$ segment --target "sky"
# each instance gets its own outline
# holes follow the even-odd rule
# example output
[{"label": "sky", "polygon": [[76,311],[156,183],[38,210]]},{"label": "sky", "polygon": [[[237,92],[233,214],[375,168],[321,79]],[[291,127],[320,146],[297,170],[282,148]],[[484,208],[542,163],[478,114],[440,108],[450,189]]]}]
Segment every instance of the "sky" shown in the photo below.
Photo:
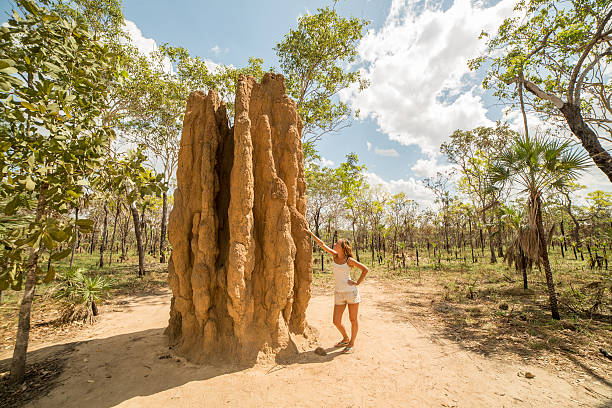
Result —
[{"label": "sky", "polygon": [[[425,205],[431,204],[434,196],[423,186],[422,179],[448,169],[449,165],[439,151],[440,144],[448,139],[454,130],[490,125],[502,117],[502,108],[496,99],[482,90],[480,85],[484,72],[470,72],[466,61],[479,55],[485,45],[478,37],[482,30],[492,31],[511,14],[515,0],[341,0],[336,7],[340,14],[370,20],[368,31],[358,46],[359,62],[357,66],[372,84],[361,93],[348,88],[339,96],[360,112],[360,117],[351,127],[332,135],[325,135],[317,145],[322,164],[334,167],[344,160],[348,153],[355,152],[367,169],[366,174],[370,185],[379,185],[391,193],[405,192],[409,197]],[[218,63],[245,66],[250,56],[263,58],[266,67],[279,65],[273,48],[291,28],[296,28],[298,17],[331,3],[331,1],[260,0],[256,1],[162,0],[123,0],[124,15],[133,40],[142,51],[150,51],[164,43],[185,48],[214,65]],[[609,180],[594,167],[579,180],[588,187],[587,191],[598,189],[611,191]],[[11,9],[10,1],[0,0],[1,21],[7,21],[6,13]],[[507,118],[516,130],[521,129],[517,114]]]}]

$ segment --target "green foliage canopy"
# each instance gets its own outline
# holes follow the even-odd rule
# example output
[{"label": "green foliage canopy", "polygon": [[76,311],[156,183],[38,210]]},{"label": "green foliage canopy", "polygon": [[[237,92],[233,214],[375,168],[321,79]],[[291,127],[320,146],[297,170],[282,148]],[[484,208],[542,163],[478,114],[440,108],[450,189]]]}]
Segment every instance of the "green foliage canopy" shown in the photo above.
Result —
[{"label": "green foliage canopy", "polygon": [[291,30],[275,48],[280,62],[281,69],[286,77],[288,94],[296,101],[298,110],[303,121],[303,138],[305,142],[316,142],[323,134],[336,131],[348,125],[352,116],[349,106],[337,98],[338,92],[355,84],[361,90],[368,86],[367,80],[362,79],[358,70],[350,70],[349,66],[357,61],[357,46],[369,22],[358,18],[346,18],[339,15],[334,8],[329,7],[319,8],[315,14],[307,14],[298,18],[298,27]]},{"label": "green foliage canopy", "polygon": [[[24,16],[15,11],[7,26],[0,28],[0,109],[2,113],[0,132],[0,197],[8,200],[3,210],[8,217],[22,210],[31,211],[30,203],[37,202],[36,217],[26,227],[9,230],[2,237],[4,245],[0,254],[0,289],[11,286],[19,290],[22,281],[27,253],[45,250],[52,254],[59,244],[72,238],[72,226],[63,226],[53,215],[68,212],[75,205],[89,183],[88,177],[101,162],[113,134],[112,130],[100,125],[101,108],[110,82],[121,80],[116,58],[105,45],[96,40],[81,22],[60,15],[28,0],[18,0]],[[88,220],[80,220],[78,226],[84,230],[92,226]],[[52,258],[57,259],[69,255],[69,251],[53,253]]]}]

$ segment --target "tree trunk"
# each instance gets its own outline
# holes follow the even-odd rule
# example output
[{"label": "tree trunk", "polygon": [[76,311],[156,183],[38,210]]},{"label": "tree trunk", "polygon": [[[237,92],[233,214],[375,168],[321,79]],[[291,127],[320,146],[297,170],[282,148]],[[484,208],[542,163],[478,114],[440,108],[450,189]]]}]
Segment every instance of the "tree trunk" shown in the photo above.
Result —
[{"label": "tree trunk", "polygon": [[358,245],[356,240],[355,239],[355,225],[353,221],[352,226],[353,241],[354,245],[355,253],[357,261],[360,262],[360,260],[358,250]]},{"label": "tree trunk", "polygon": [[504,257],[503,246],[503,228],[502,224],[501,215],[502,214],[498,213],[498,238],[497,242],[498,246],[498,257],[502,258]]},{"label": "tree trunk", "polygon": [[114,223],[111,241],[109,259],[109,266],[112,262],[112,257],[114,248],[117,224],[120,216],[121,210],[121,206],[119,202],[117,202],[117,206]]},{"label": "tree trunk", "polygon": [[162,210],[161,228],[160,239],[160,263],[166,263],[166,252],[165,254],[166,246],[167,224],[168,200],[167,191],[164,191],[162,195],[162,203],[163,201]]},{"label": "tree trunk", "polygon": [[[35,293],[38,262],[40,251],[40,247],[36,249],[31,248],[26,269],[26,277],[23,298],[20,307],[18,323],[18,328],[13,356],[11,364],[9,380],[11,384],[21,383],[24,379],[26,363],[26,358],[29,339],[31,309]],[[34,223],[38,224],[43,216],[45,209],[45,188],[41,186],[39,193],[36,214]]]},{"label": "tree trunk", "polygon": [[143,243],[143,250],[146,255],[146,251],[148,238],[146,231],[147,227],[146,218],[146,209],[143,205],[140,216],[140,221],[141,239]]},{"label": "tree trunk", "polygon": [[100,252],[99,266],[101,269],[104,265],[104,252],[106,248],[107,240],[108,213],[108,209],[107,202],[106,200],[104,203],[104,213],[103,228],[101,237]]},{"label": "tree trunk", "polygon": [[599,169],[612,181],[612,158],[607,150],[602,147],[597,136],[589,126],[584,121],[579,106],[574,106],[565,102],[560,110],[564,116],[571,130],[580,141],[582,145]]},{"label": "tree trunk", "polygon": [[471,253],[472,258],[472,262],[475,263],[475,259],[474,252],[472,236],[472,228],[471,219],[468,218],[469,224],[469,230]]},{"label": "tree trunk", "polygon": [[97,240],[96,237],[97,229],[96,231],[97,225],[95,222],[94,224],[91,235],[90,247],[89,250],[90,254],[93,254],[93,252],[95,249],[95,245]]},{"label": "tree trunk", "polygon": [[580,235],[580,224],[579,222],[573,213],[571,208],[572,204],[569,194],[565,194],[566,198],[568,201],[567,206],[565,207],[568,213],[574,224],[574,227],[572,231],[572,237],[576,245],[576,247],[581,248]]},{"label": "tree trunk", "polygon": [[563,240],[563,244],[565,252],[567,252],[567,241],[565,235],[564,224],[563,220],[561,220],[560,225],[561,232]]},{"label": "tree trunk", "polygon": [[141,277],[145,276],[145,270],[144,266],[145,262],[145,254],[143,244],[140,218],[136,206],[136,205],[133,201],[130,205],[130,212],[131,210],[134,225],[134,229],[137,243],[138,256],[139,260],[139,269],[138,276]]},{"label": "tree trunk", "polygon": [[120,259],[122,263],[124,261],[127,259],[127,237],[129,232],[130,214],[126,214],[124,227],[122,231],[122,235],[121,248],[122,254]]},{"label": "tree trunk", "polygon": [[79,233],[77,225],[77,223],[79,219],[79,209],[77,206],[75,209],[75,220],[74,233],[76,234],[75,239],[73,245],[70,261],[70,265],[69,268],[72,269],[73,265],[74,254],[77,246],[78,244],[78,239]]},{"label": "tree trunk", "polygon": [[546,233],[543,227],[541,209],[541,200],[537,196],[535,205],[537,206],[536,211],[536,222],[538,230],[540,248],[542,259],[542,263],[544,267],[545,273],[549,296],[549,302],[553,319],[560,320],[554,283],[554,282],[548,256],[548,250],[546,240]]},{"label": "tree trunk", "polygon": [[[489,225],[487,228],[489,245],[490,252],[491,254],[490,263],[494,264],[497,260],[496,258],[493,240],[493,234],[492,229]],[[488,224],[486,222],[485,216],[483,213],[482,220],[482,221],[484,225]],[[484,256],[484,251],[483,254]]]}]

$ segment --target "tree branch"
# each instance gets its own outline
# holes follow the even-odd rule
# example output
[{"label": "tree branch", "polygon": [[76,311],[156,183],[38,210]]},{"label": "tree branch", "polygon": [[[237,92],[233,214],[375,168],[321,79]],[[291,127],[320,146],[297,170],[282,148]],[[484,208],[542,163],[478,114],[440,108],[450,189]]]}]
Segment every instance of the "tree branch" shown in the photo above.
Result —
[{"label": "tree branch", "polygon": [[542,99],[547,100],[551,102],[559,109],[561,109],[565,103],[558,97],[556,95],[550,94],[542,90],[535,84],[527,80],[517,77],[505,82],[509,85],[518,82],[522,82],[525,88],[526,89],[538,97]]},{"label": "tree branch", "polygon": [[597,63],[601,58],[607,55],[612,55],[612,45],[607,50],[600,54],[595,57],[591,63],[587,66],[578,79],[576,83],[574,104],[578,104],[580,100],[580,96],[582,84],[588,72],[590,72]]},{"label": "tree branch", "polygon": [[578,104],[577,100],[574,96],[574,88],[578,74],[583,63],[593,47],[600,41],[602,34],[603,30],[605,26],[612,16],[612,7],[608,12],[606,16],[603,18],[592,39],[587,45],[585,49],[579,58],[574,68],[569,82],[567,98],[568,98],[568,102],[574,105]]}]

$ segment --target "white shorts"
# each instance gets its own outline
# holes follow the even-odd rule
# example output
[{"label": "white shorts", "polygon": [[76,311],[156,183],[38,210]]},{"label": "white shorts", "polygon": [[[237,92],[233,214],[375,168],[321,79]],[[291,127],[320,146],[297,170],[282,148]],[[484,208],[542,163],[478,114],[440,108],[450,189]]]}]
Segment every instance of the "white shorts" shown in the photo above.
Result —
[{"label": "white shorts", "polygon": [[359,290],[355,287],[353,291],[345,292],[334,292],[334,301],[335,305],[353,304],[360,303],[361,299],[360,298]]}]

